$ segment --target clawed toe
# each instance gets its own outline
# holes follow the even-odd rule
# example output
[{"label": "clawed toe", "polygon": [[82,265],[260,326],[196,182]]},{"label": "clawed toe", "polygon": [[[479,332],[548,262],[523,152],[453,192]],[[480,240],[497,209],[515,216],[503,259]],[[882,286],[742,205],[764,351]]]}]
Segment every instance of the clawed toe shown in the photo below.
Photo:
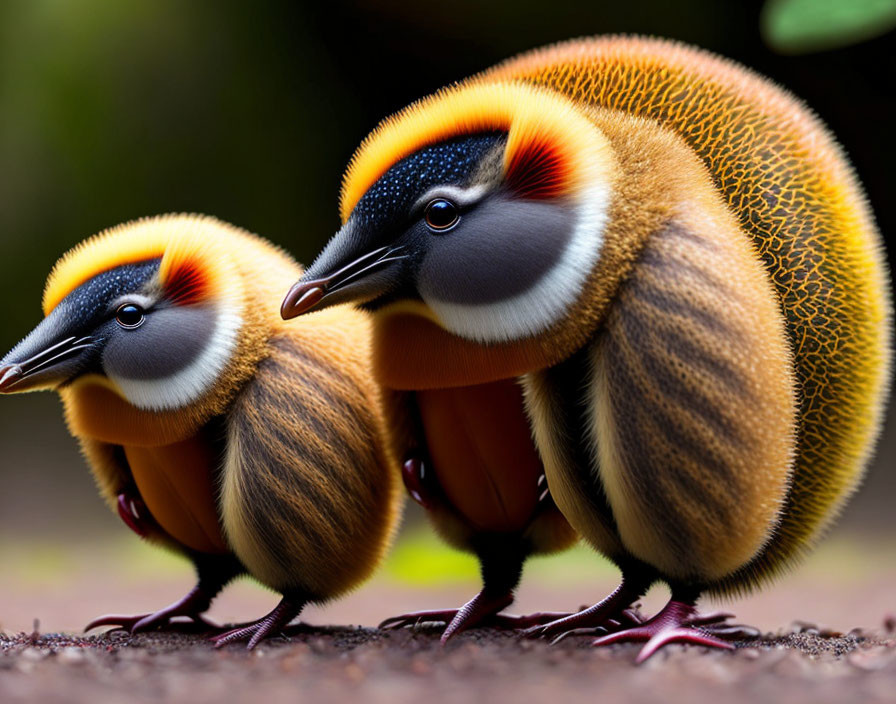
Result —
[{"label": "clawed toe", "polygon": [[[200,614],[170,614],[163,610],[159,612],[129,616],[123,615],[106,615],[93,620],[85,626],[84,630],[89,631],[95,628],[106,626],[112,626],[110,632],[121,630],[133,634],[159,629],[184,633],[211,632],[221,630],[221,626],[207,619]],[[173,620],[182,617],[189,620]]]},{"label": "clawed toe", "polygon": [[496,594],[483,590],[466,604],[458,609],[420,611],[389,618],[380,623],[379,627],[385,630],[393,630],[408,626],[414,626],[424,623],[445,623],[446,627],[442,634],[440,641],[443,646],[456,635],[470,628],[486,625],[501,628],[518,628],[521,620],[529,617],[520,617],[498,614],[513,602],[513,595],[509,592]]},{"label": "clawed toe", "polygon": [[[102,626],[114,626],[113,630],[124,630],[132,634],[159,628],[183,632],[190,632],[214,630],[220,630],[219,626],[205,619],[203,613],[209,609],[212,600],[220,587],[210,591],[201,583],[180,600],[156,612],[137,615],[106,615],[93,620],[86,626],[85,631]],[[188,619],[188,621],[173,621],[180,617]]]},{"label": "clawed toe", "polygon": [[112,626],[110,632],[118,630],[123,630],[128,632],[132,632],[132,628],[139,622],[151,614],[144,614],[133,616],[108,614],[97,618],[88,623],[83,630],[86,632],[104,626]]},{"label": "clawed toe", "polygon": [[595,640],[592,645],[596,647],[625,642],[647,642],[638,655],[636,662],[643,662],[664,646],[673,643],[697,645],[714,648],[729,650],[735,647],[721,638],[730,632],[736,636],[741,633],[743,627],[718,625],[731,618],[732,614],[718,613],[703,615],[697,613],[692,603],[671,600],[657,615],[642,624],[606,635]]},{"label": "clawed toe", "polygon": [[556,620],[524,630],[521,635],[527,638],[547,638],[554,637],[552,643],[560,642],[564,638],[557,636],[592,634],[602,632],[612,631],[623,626],[639,625],[642,621],[634,604],[643,594],[650,584],[637,580],[624,578],[619,587],[604,600],[588,608],[573,614],[567,614]]},{"label": "clawed toe", "polygon": [[443,623],[447,625],[455,618],[459,610],[457,609],[448,609],[446,610],[436,610],[413,612],[393,617],[387,618],[378,625],[378,628],[386,630],[395,630],[405,627],[416,626],[423,623]]},{"label": "clawed toe", "polygon": [[724,641],[701,632],[690,627],[672,629],[659,633],[652,637],[642,649],[636,659],[636,663],[642,663],[662,647],[668,644],[675,643],[696,645],[727,650],[735,649],[733,645]]},{"label": "clawed toe", "polygon": [[722,623],[736,616],[732,613],[728,612],[712,612],[707,614],[702,614],[696,613],[691,617],[684,619],[683,625],[694,626],[707,626]]},{"label": "clawed toe", "polygon": [[263,620],[257,623],[228,631],[220,635],[211,638],[215,648],[220,648],[228,644],[247,641],[246,650],[252,650],[263,640],[274,635],[276,625],[267,623]]},{"label": "clawed toe", "polygon": [[293,597],[284,596],[280,603],[266,616],[254,622],[227,631],[211,638],[215,648],[220,648],[228,644],[247,641],[247,650],[252,650],[263,640],[281,634],[291,621],[299,615],[305,603],[304,599]]}]

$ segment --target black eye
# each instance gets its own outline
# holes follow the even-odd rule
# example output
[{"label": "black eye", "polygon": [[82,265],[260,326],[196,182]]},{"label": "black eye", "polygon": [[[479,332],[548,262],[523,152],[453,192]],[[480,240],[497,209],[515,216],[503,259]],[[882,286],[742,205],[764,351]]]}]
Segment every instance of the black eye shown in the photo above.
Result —
[{"label": "black eye", "polygon": [[127,329],[131,329],[139,327],[144,322],[145,318],[144,312],[142,308],[133,304],[124,304],[119,307],[116,313],[116,319],[120,326]]},{"label": "black eye", "polygon": [[427,225],[432,229],[438,231],[444,231],[453,227],[460,220],[460,214],[456,205],[448,200],[442,199],[435,199],[426,206],[424,213],[424,218]]}]

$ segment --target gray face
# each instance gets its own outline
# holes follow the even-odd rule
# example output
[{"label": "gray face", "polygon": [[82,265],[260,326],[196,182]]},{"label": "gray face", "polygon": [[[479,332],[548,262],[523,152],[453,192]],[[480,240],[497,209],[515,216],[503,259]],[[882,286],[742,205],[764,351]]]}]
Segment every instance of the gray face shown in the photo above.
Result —
[{"label": "gray face", "polygon": [[161,303],[147,310],[143,324],[134,329],[127,329],[114,322],[107,325],[108,335],[106,345],[102,355],[102,366],[106,374],[114,378],[146,381],[166,378],[190,367],[210,342],[215,329],[216,316],[215,311],[203,306],[177,307]]},{"label": "gray face", "polygon": [[[475,308],[512,301],[533,290],[553,270],[569,248],[576,226],[576,208],[561,199],[528,198],[515,193],[503,180],[503,152],[506,143],[505,134],[487,134],[458,139],[428,147],[396,164],[367,191],[346,223],[310,268],[284,304],[284,316],[345,302],[355,302],[371,309],[402,299],[421,299],[432,306],[440,304]],[[442,229],[431,227],[426,206],[439,199],[450,203],[459,216],[453,227]],[[556,286],[546,285],[549,297]]]},{"label": "gray face", "polygon": [[417,288],[423,299],[470,305],[492,303],[513,298],[529,290],[555,265],[566,248],[573,231],[574,221],[571,210],[554,201],[531,201],[516,199],[507,194],[497,192],[487,196],[461,214],[460,220],[452,229],[444,233],[430,230],[422,223],[422,238],[426,245],[416,277]]},{"label": "gray face", "polygon": [[117,382],[127,392],[133,388],[142,399],[152,401],[140,406],[170,407],[166,399],[184,400],[177,389],[165,390],[167,380],[181,378],[181,386],[198,383],[192,370],[207,354],[218,326],[219,311],[207,306],[178,306],[160,293],[156,284],[159,260],[124,266],[100,274],[74,290],[18,345],[0,362],[0,391],[11,393],[39,388],[56,388],[86,374],[105,375]]}]

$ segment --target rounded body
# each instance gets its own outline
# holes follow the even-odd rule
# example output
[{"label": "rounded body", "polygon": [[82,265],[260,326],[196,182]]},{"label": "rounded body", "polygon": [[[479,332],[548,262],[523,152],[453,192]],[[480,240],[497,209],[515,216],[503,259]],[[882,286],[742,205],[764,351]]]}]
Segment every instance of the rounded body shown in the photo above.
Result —
[{"label": "rounded body", "polygon": [[702,162],[725,205],[750,240],[774,292],[786,333],[798,406],[796,421],[786,432],[795,434],[793,466],[780,520],[770,540],[729,577],[714,581],[716,590],[736,590],[779,572],[819,535],[859,483],[880,425],[890,371],[891,305],[879,236],[856,178],[832,137],[806,107],[775,85],[726,60],[670,42],[630,38],[606,38],[562,44],[510,60],[473,80],[521,80],[550,88],[581,105],[616,110],[649,120],[677,135]]}]

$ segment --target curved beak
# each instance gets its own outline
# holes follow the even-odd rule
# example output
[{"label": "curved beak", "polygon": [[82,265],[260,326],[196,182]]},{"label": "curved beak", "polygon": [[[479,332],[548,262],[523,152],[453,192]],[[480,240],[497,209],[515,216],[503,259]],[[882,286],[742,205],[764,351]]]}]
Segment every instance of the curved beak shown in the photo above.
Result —
[{"label": "curved beak", "polygon": [[90,336],[81,336],[59,329],[60,318],[53,312],[5,357],[0,362],[0,393],[5,394],[56,388],[70,380],[85,368],[97,347],[97,340]]},{"label": "curved beak", "polygon": [[281,305],[281,316],[285,321],[315,310],[320,310],[339,303],[360,303],[372,300],[388,291],[394,280],[394,271],[398,263],[408,258],[402,245],[381,247],[351,260],[346,264],[326,265],[331,246],[326,248],[319,259],[289,291]]}]

